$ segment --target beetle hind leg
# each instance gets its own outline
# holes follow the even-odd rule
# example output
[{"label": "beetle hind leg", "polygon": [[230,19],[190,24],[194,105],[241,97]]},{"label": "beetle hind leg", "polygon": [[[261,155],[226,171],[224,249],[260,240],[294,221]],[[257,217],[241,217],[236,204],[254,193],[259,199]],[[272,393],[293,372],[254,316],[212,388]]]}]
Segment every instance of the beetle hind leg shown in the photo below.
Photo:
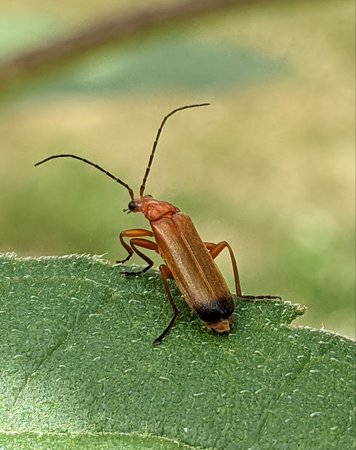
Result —
[{"label": "beetle hind leg", "polygon": [[208,242],[205,243],[206,247],[209,251],[214,260],[221,252],[223,250],[226,248],[228,249],[230,257],[234,275],[236,293],[237,297],[243,300],[248,300],[273,299],[281,299],[281,296],[261,295],[256,296],[252,295],[248,295],[242,294],[240,283],[238,270],[236,261],[235,256],[231,247],[225,240],[216,244]]},{"label": "beetle hind leg", "polygon": [[216,244],[214,243],[206,242],[205,245],[214,260],[226,247],[228,250],[233,270],[234,276],[236,294],[239,298],[242,294],[240,284],[239,274],[235,256],[231,247],[225,240]]}]

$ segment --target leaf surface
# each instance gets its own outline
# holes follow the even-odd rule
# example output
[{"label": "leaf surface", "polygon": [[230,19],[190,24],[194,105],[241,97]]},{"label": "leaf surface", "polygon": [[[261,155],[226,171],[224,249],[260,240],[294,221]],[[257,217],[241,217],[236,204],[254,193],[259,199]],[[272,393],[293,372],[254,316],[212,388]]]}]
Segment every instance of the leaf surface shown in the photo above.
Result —
[{"label": "leaf surface", "polygon": [[355,386],[354,373],[355,345],[353,341],[326,331],[291,327],[290,323],[304,312],[304,307],[281,301],[236,301],[232,332],[227,336],[220,336],[208,331],[188,309],[172,285],[173,292],[181,312],[176,325],[160,346],[153,348],[152,343],[169,321],[171,313],[158,273],[153,271],[141,277],[127,278],[119,274],[122,268],[114,267],[96,257],[78,256],[19,259],[12,254],[0,255],[0,446],[7,449],[95,449],[178,449],[183,448],[245,449],[294,448],[323,449],[350,449],[355,443],[354,398]]}]

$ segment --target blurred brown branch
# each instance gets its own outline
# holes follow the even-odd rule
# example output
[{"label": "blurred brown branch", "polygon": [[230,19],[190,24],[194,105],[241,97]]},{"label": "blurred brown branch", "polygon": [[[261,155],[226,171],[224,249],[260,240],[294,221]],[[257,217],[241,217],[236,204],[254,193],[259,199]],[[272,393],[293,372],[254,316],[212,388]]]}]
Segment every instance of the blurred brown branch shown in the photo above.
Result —
[{"label": "blurred brown branch", "polygon": [[98,47],[113,42],[124,41],[158,29],[182,22],[189,19],[229,7],[248,5],[257,0],[189,0],[185,2],[178,1],[175,3],[161,6],[157,8],[147,8],[130,14],[113,16],[103,19],[90,27],[78,31],[62,39],[56,41],[46,46],[25,52],[0,64],[0,90],[4,90],[10,86],[17,83],[23,79],[39,74],[42,70],[48,69]]}]

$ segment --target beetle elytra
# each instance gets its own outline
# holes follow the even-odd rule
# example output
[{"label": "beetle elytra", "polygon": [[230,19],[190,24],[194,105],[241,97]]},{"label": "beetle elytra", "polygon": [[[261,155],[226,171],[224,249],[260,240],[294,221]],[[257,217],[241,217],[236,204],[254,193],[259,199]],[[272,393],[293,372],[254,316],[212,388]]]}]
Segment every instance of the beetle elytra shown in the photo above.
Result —
[{"label": "beetle elytra", "polygon": [[126,188],[130,197],[127,212],[142,212],[150,224],[152,230],[140,229],[131,229],[120,232],[119,237],[121,243],[127,252],[127,257],[116,263],[123,263],[129,260],[134,253],[143,259],[147,264],[142,270],[135,272],[125,272],[125,275],[137,275],[145,272],[153,266],[153,261],[138,248],[152,250],[159,254],[165,263],[158,266],[161,277],[168,299],[173,311],[173,316],[164,330],[153,343],[159,344],[168,333],[174,324],[179,313],[169,287],[168,279],[173,279],[188,305],[208,328],[220,333],[229,333],[234,304],[233,297],[225,281],[214,260],[224,249],[228,251],[233,269],[235,289],[237,297],[249,299],[262,298],[281,298],[273,296],[252,296],[242,295],[237,264],[232,248],[226,241],[217,243],[203,242],[195,228],[189,216],[183,213],[171,203],[154,199],[151,195],[144,195],[146,183],[151,167],[161,132],[168,118],[177,112],[186,109],[210,105],[207,103],[185,106],[175,109],[165,116],[158,130],[139,192],[139,196],[135,197],[134,193],[129,185],[100,166],[82,157],[71,154],[60,154],[50,156],[36,163],[35,167],[55,158],[73,158],[90,165],[102,172]]}]

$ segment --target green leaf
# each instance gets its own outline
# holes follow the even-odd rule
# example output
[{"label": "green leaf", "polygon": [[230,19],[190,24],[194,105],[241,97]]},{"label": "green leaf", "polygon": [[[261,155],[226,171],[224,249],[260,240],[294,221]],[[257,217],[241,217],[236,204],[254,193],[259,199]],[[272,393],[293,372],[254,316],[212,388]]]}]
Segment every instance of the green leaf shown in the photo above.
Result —
[{"label": "green leaf", "polygon": [[197,448],[232,449],[348,449],[354,446],[354,342],[326,331],[291,327],[290,323],[305,311],[303,307],[280,301],[236,302],[232,332],[226,337],[208,331],[188,309],[174,288],[173,292],[182,313],[172,331],[159,347],[152,347],[152,341],[161,333],[172,314],[157,272],[153,271],[141,277],[126,278],[119,274],[121,269],[95,257],[79,256],[20,259],[11,254],[0,256],[0,449],[174,449]]}]

